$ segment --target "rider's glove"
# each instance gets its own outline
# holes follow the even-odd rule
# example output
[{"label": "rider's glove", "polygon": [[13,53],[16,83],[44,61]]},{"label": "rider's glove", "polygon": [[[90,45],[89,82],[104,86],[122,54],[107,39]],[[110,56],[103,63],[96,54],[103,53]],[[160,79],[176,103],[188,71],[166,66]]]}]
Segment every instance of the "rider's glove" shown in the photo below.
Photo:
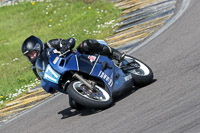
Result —
[{"label": "rider's glove", "polygon": [[61,49],[60,50],[61,54],[62,54],[69,50],[70,49],[68,45],[63,45]]},{"label": "rider's glove", "polygon": [[75,44],[75,39],[73,38],[72,38],[65,40],[61,40],[60,43],[60,49],[61,53],[65,53],[65,52],[74,48]]}]

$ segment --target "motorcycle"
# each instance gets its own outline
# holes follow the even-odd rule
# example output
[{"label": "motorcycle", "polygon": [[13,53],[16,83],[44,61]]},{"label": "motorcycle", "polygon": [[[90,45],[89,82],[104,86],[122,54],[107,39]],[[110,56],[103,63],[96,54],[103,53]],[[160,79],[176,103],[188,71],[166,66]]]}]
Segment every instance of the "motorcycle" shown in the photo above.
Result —
[{"label": "motorcycle", "polygon": [[[69,103],[71,107],[75,109],[79,109],[83,107],[87,107],[97,109],[104,109],[109,107],[112,105],[114,96],[118,96],[128,89],[132,88],[134,86],[143,86],[147,85],[151,83],[153,79],[153,73],[150,67],[141,61],[129,55],[125,55],[123,61],[119,62],[113,58],[112,60],[106,56],[100,55],[90,55],[82,54],[76,50],[69,50],[62,54],[55,49],[50,51],[49,57],[44,62],[46,63],[41,63],[44,58],[39,58],[36,62],[36,69],[42,80],[42,86],[46,91],[50,93],[56,91],[69,95]],[[104,40],[98,40],[98,42],[104,45],[108,45]]]}]

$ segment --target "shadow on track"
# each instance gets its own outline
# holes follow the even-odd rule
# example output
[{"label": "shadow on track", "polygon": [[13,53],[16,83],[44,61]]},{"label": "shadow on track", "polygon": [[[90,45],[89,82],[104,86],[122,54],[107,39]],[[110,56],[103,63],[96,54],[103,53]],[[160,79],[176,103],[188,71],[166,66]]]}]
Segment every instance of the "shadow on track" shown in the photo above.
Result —
[{"label": "shadow on track", "polygon": [[63,110],[57,113],[62,115],[62,118],[60,119],[63,119],[78,115],[83,116],[91,115],[102,111],[103,110],[98,110],[89,108],[85,108],[81,110],[77,110],[73,109],[70,107],[68,108]]},{"label": "shadow on track", "polygon": [[[77,110],[73,109],[70,107],[69,107],[57,113],[62,115],[62,118],[60,119],[64,119],[75,116],[77,115],[82,116],[92,115],[103,111],[107,109],[101,110],[98,109],[84,108],[80,110]],[[141,88],[137,87],[133,87],[133,88],[128,91],[127,91],[123,93],[119,96],[114,98],[113,103],[111,107],[115,105],[115,103],[127,97],[135,92],[139,89]]]},{"label": "shadow on track", "polygon": [[[79,110],[71,109],[73,108],[69,107],[57,113],[62,115],[62,118],[60,119],[63,119],[78,115],[83,116],[92,115],[103,111],[105,110],[100,110],[96,109],[86,108]],[[115,105],[115,103],[125,98],[134,93],[138,90],[142,88],[143,87],[133,87],[120,94],[119,95],[119,96],[114,97],[113,105],[111,107]],[[151,84],[157,81],[155,78]]]}]

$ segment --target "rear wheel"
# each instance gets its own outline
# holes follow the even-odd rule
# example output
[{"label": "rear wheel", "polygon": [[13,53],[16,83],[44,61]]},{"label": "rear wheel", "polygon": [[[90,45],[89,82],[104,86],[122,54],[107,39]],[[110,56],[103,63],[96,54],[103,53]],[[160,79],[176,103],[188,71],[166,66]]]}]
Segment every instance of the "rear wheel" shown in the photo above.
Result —
[{"label": "rear wheel", "polygon": [[111,106],[113,100],[111,96],[108,91],[107,87],[104,87],[104,88],[97,85],[96,84],[93,90],[90,89],[81,82],[82,81],[75,81],[71,82],[67,90],[68,93],[70,97],[78,103],[86,107],[88,107],[98,109],[103,109],[107,108]]},{"label": "rear wheel", "polygon": [[135,58],[127,55],[126,54],[125,59],[128,63],[127,67],[131,68],[126,70],[128,71],[126,72],[131,73],[132,73],[132,74],[134,80],[135,86],[144,86],[149,84],[152,83],[153,79],[153,73],[150,67],[138,59]]}]

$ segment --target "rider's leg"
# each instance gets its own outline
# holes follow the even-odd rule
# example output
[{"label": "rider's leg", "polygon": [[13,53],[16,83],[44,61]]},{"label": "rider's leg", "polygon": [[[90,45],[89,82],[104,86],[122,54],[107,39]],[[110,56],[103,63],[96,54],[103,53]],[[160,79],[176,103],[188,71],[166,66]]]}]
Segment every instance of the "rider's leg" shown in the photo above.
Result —
[{"label": "rider's leg", "polygon": [[123,60],[124,56],[125,55],[121,53],[117,50],[106,45],[105,45],[98,43],[98,41],[91,39],[89,39],[84,41],[77,47],[79,48],[77,48],[79,52],[87,54],[98,54],[107,56],[112,59],[115,59],[119,61]]},{"label": "rider's leg", "polygon": [[115,59],[119,61],[122,61],[124,58],[124,54],[123,54],[117,50],[111,47],[105,45],[103,46],[102,55],[108,55],[111,59]]}]

